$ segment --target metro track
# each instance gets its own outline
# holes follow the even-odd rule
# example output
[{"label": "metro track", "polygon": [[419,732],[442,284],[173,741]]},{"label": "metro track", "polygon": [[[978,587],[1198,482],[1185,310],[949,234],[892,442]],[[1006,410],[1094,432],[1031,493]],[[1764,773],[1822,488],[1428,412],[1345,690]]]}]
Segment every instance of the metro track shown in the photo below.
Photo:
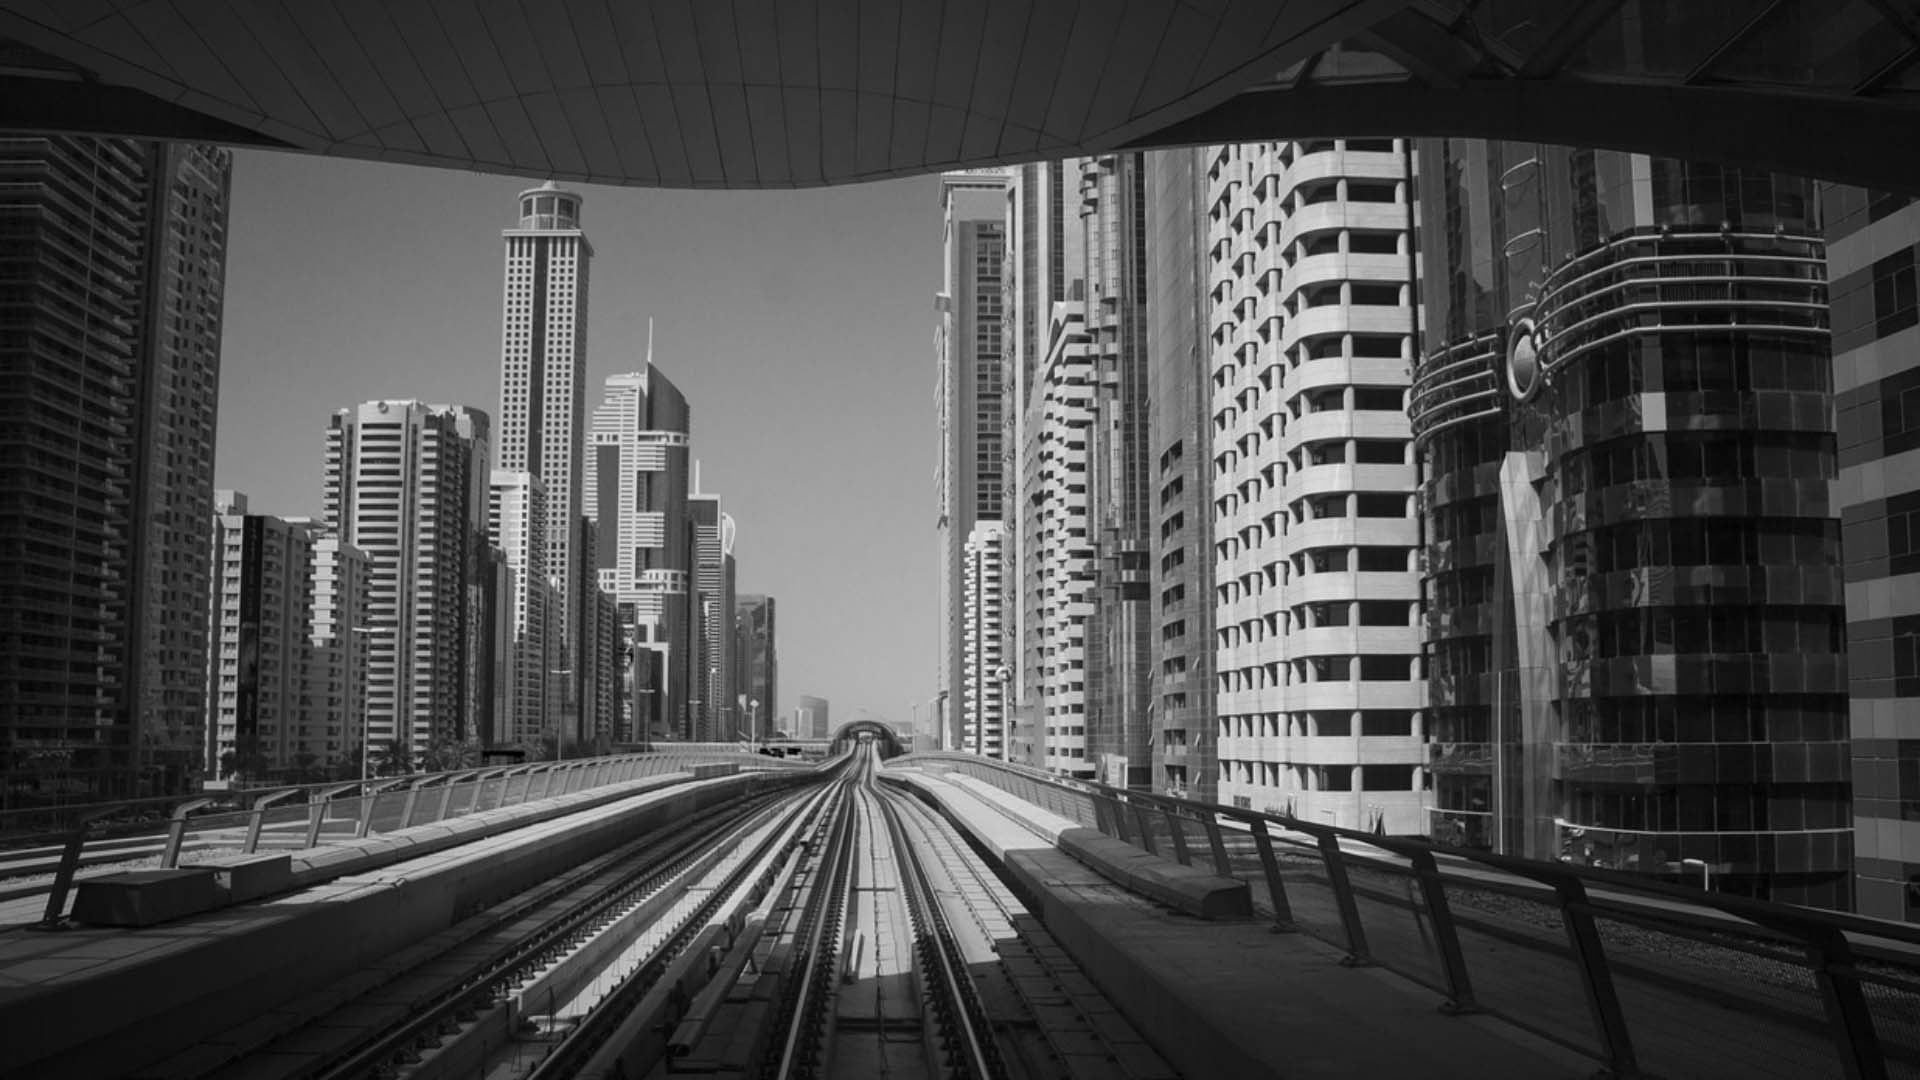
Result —
[{"label": "metro track", "polygon": [[994,871],[940,815],[893,785],[876,782],[878,756],[864,744],[822,784],[735,799],[692,820],[674,823],[467,917],[373,970],[279,1010],[279,1029],[211,1075],[227,1080],[437,1080],[442,1077],[535,1080],[693,1075],[791,1080],[834,1077],[1159,1079],[1176,1075],[1093,987]]}]

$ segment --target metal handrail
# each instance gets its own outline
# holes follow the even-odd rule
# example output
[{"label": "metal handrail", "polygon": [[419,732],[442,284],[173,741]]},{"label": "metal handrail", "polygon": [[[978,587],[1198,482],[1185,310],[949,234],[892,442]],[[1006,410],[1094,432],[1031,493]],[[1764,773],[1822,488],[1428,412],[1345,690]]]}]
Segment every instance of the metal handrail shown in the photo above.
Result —
[{"label": "metal handrail", "polygon": [[[1614,968],[1598,930],[1597,916],[1694,937],[1732,932],[1797,951],[1820,996],[1828,1032],[1845,1077],[1875,1080],[1889,1074],[1863,982],[1920,994],[1920,980],[1894,980],[1858,969],[1855,958],[1868,957],[1920,977],[1920,926],[1693,889],[1625,872],[1438,845],[1422,838],[1385,836],[1272,814],[1065,778],[1029,767],[959,753],[937,752],[906,755],[889,761],[889,767],[943,766],[972,776],[1025,800],[1059,813],[1061,796],[1078,797],[1087,813],[1061,815],[1091,822],[1101,833],[1190,865],[1192,859],[1180,822],[1196,821],[1208,829],[1211,845],[1222,820],[1245,828],[1254,841],[1278,931],[1299,930],[1274,844],[1281,841],[1319,861],[1334,895],[1349,966],[1374,965],[1349,866],[1369,866],[1407,875],[1416,883],[1447,995],[1443,1010],[1454,1013],[1482,1011],[1443,885],[1448,880],[1514,894],[1514,888],[1458,877],[1460,871],[1476,866],[1531,882],[1559,914],[1599,1044],[1597,1055],[1616,1077],[1641,1076],[1641,1066],[1614,981]],[[1171,852],[1157,852],[1151,822],[1163,820],[1173,842]],[[1223,848],[1215,848],[1215,871],[1233,877]]]}]

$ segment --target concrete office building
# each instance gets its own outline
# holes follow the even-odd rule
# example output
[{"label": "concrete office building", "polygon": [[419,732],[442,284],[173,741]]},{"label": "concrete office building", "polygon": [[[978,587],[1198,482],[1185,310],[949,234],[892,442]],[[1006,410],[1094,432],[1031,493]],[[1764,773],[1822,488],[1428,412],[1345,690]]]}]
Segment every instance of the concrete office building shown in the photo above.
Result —
[{"label": "concrete office building", "polygon": [[0,404],[11,418],[0,438],[0,575],[0,788],[25,798],[100,799],[183,790],[204,763],[212,478],[230,154],[221,148],[92,138],[12,137],[0,139],[0,181],[10,193],[0,219],[8,240],[0,254],[0,320],[12,329],[0,343]]},{"label": "concrete office building", "polygon": [[736,598],[735,609],[737,669],[740,673],[739,693],[746,698],[748,712],[757,736],[764,737],[774,729],[770,719],[778,714],[778,647],[775,597],[746,593]]},{"label": "concrete office building", "polygon": [[963,665],[964,681],[960,713],[961,725],[952,748],[998,759],[1005,759],[1005,702],[1013,690],[1004,652],[1006,637],[1004,614],[1005,587],[1002,579],[1007,530],[1000,521],[984,521],[976,524],[969,534],[964,548]]},{"label": "concrete office building", "polygon": [[1850,809],[1847,667],[1826,276],[1818,194],[1810,181],[1695,162],[1608,151],[1451,139],[1420,144],[1426,341],[1411,406],[1424,460],[1435,800],[1432,833],[1441,840],[1696,883],[1705,876],[1714,890],[1827,908],[1849,906],[1855,821]]},{"label": "concrete office building", "polygon": [[1096,348],[1087,330],[1082,302],[1071,300],[1055,306],[1046,358],[1034,371],[1023,422],[1022,481],[1018,542],[1022,617],[1019,664],[1023,727],[1030,725],[1029,744],[1020,751],[1029,764],[1081,778],[1093,778],[1095,764],[1087,759],[1087,639],[1098,559],[1097,546],[1090,529],[1089,430],[1096,417]]},{"label": "concrete office building", "polygon": [[940,718],[945,742],[956,744],[963,728],[981,728],[984,718],[966,713],[967,689],[986,675],[966,668],[966,640],[979,632],[966,624],[966,544],[976,523],[1001,519],[1006,482],[1005,423],[1003,282],[1007,253],[1006,192],[1010,178],[1006,170],[984,169],[943,175],[941,186],[943,221],[943,284],[935,303],[939,320],[935,336],[937,430],[939,445],[935,479],[937,510],[936,527],[940,564],[940,629],[936,684],[945,694],[946,715]]},{"label": "concrete office building", "polygon": [[1855,911],[1872,917],[1920,921],[1920,328],[1920,300],[1916,300],[1916,244],[1920,244],[1920,208],[1907,197],[1821,184],[1829,287],[1838,443],[1838,507],[1842,520],[1848,653],[1855,860]]},{"label": "concrete office building", "polygon": [[530,472],[496,469],[489,474],[489,543],[502,551],[512,574],[512,592],[508,604],[512,625],[512,645],[506,650],[508,661],[495,677],[505,712],[495,713],[501,742],[535,745],[549,730],[547,674],[556,665],[557,647],[549,619],[555,585],[547,574],[545,484]]},{"label": "concrete office building", "polygon": [[650,360],[644,370],[608,377],[601,403],[595,408],[584,470],[583,511],[597,522],[602,533],[595,566],[599,586],[615,597],[624,647],[636,657],[632,698],[626,707],[635,717],[643,717],[654,734],[690,737],[692,701],[699,694],[689,679],[695,640],[691,617],[691,533],[687,502],[691,491],[690,412],[685,397]]},{"label": "concrete office building", "polygon": [[1152,791],[1209,802],[1215,800],[1217,775],[1213,675],[1212,444],[1208,282],[1202,266],[1208,248],[1205,192],[1206,150],[1159,151],[1146,155],[1148,260],[1147,443],[1153,486],[1153,561]]},{"label": "concrete office building", "polygon": [[1414,348],[1408,158],[1393,139],[1356,139],[1213,146],[1206,157],[1209,326],[1211,348],[1215,657],[1220,802],[1347,827],[1410,835],[1426,831],[1415,492],[1416,476],[1404,401]]},{"label": "concrete office building", "polygon": [[374,401],[335,413],[327,434],[325,514],[329,528],[369,555],[373,568],[367,632],[370,642],[367,715],[374,753],[421,753],[433,742],[461,742],[479,738],[485,719],[473,713],[470,636],[477,632],[469,596],[479,552],[487,542],[489,427],[485,413],[464,407],[404,401]]},{"label": "concrete office building", "polygon": [[573,654],[581,632],[579,575],[591,573],[580,561],[578,518],[583,511],[583,453],[590,266],[593,250],[580,226],[581,198],[550,183],[520,193],[518,227],[502,231],[505,247],[501,394],[496,459],[499,468],[538,475],[546,488],[547,575],[557,583],[556,604],[547,619],[559,645],[548,691],[560,699],[559,713],[550,721],[571,723],[567,738],[577,738],[588,665]]}]

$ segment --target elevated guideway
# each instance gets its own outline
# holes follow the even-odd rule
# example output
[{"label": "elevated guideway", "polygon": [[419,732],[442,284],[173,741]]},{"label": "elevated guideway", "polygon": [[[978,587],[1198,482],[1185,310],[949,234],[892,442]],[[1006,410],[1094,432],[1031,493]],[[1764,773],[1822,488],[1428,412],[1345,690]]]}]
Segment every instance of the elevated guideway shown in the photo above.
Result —
[{"label": "elevated guideway", "polygon": [[0,934],[0,1074],[10,1076],[486,1078],[847,1075],[1097,1078],[1427,1076],[1887,1077],[1920,1073],[1920,934],[1905,926],[1711,895],[1612,873],[1498,857],[1102,787],[961,754],[882,755],[873,739],[826,763],[799,766],[731,751],[728,761],[603,782],[486,808],[489,779],[447,801],[470,811],[274,856],[299,867],[260,896],[134,925],[102,926],[84,904],[52,930],[17,924]]}]

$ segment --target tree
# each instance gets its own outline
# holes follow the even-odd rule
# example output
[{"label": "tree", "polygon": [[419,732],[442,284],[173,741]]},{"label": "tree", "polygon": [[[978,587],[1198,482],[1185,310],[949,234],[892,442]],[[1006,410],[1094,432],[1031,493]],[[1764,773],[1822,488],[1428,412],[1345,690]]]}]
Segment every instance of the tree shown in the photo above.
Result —
[{"label": "tree", "polygon": [[231,748],[222,753],[220,760],[220,772],[223,777],[239,780],[260,779],[271,766],[271,761],[258,735],[249,733],[238,736]]},{"label": "tree", "polygon": [[480,756],[478,746],[471,742],[457,740],[443,735],[436,735],[429,742],[421,757],[421,769],[426,772],[445,772],[472,768],[478,765]]},{"label": "tree", "polygon": [[369,760],[375,775],[383,776],[411,774],[415,768],[413,755],[405,740],[398,738],[376,743]]}]

